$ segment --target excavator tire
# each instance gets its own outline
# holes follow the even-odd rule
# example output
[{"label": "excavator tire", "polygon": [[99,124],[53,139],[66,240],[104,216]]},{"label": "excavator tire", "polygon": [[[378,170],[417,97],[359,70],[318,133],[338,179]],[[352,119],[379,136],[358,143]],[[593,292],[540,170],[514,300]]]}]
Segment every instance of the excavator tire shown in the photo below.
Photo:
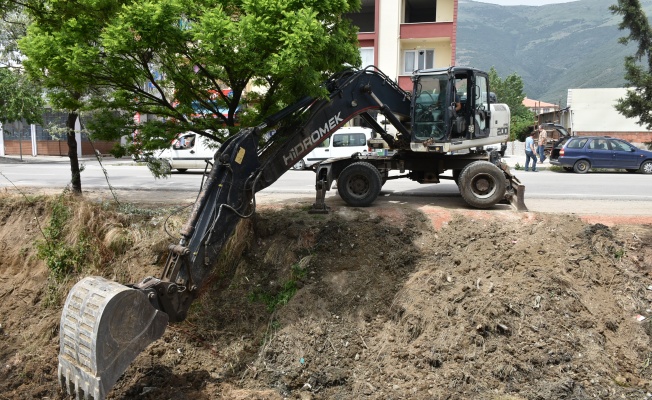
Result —
[{"label": "excavator tire", "polygon": [[61,316],[60,333],[60,349],[58,375],[62,388],[78,399],[91,400],[103,400],[114,384],[129,365],[145,347],[162,336],[167,325],[168,316],[151,305],[145,293],[99,277],[86,277],[75,285],[69,293]]},{"label": "excavator tire", "polygon": [[453,179],[458,187],[459,185],[459,178],[462,171],[461,169],[455,169],[451,171],[453,172],[452,173]]},{"label": "excavator tire", "polygon": [[506,179],[502,170],[495,165],[487,161],[475,161],[465,167],[462,171],[459,178],[459,185],[460,192],[464,200],[470,205],[477,208],[487,208],[496,204],[505,198],[506,188]]},{"label": "excavator tire", "polygon": [[348,205],[356,207],[365,207],[371,205],[379,195],[382,185],[382,178],[378,169],[368,162],[356,162],[345,168],[339,176],[337,180],[337,186],[339,195]]}]

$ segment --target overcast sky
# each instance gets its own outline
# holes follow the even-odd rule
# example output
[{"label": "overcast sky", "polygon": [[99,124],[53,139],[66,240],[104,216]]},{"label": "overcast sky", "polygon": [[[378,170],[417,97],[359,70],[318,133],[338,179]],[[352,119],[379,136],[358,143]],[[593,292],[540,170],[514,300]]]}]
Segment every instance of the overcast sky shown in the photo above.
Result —
[{"label": "overcast sky", "polygon": [[480,2],[481,2],[507,6],[512,5],[525,5],[534,6],[550,4],[563,3],[567,3],[573,0],[474,0]]}]

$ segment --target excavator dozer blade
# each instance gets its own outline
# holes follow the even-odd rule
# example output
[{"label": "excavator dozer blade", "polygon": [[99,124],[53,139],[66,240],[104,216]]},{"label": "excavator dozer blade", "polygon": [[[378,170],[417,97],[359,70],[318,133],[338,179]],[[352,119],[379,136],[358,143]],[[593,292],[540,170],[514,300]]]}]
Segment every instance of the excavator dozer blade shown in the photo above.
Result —
[{"label": "excavator dozer blade", "polygon": [[528,209],[524,202],[524,198],[525,186],[515,177],[511,177],[510,181],[513,192],[508,195],[508,199],[511,205],[515,210],[520,211],[528,211]]},{"label": "excavator dozer blade", "polygon": [[104,400],[106,395],[131,362],[152,342],[161,337],[167,325],[168,316],[151,305],[143,291],[137,290],[100,277],[87,277],[76,284],[69,293],[62,313],[60,327],[60,348],[58,374],[63,389],[78,399]]}]

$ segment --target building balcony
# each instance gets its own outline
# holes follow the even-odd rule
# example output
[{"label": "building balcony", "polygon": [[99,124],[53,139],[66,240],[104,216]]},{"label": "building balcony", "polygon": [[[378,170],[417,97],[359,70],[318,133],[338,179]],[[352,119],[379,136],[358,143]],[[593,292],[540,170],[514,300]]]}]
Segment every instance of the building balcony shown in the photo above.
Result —
[{"label": "building balcony", "polygon": [[429,22],[425,23],[404,23],[400,25],[400,38],[403,39],[442,38],[452,38],[454,35],[454,26],[453,22]]}]

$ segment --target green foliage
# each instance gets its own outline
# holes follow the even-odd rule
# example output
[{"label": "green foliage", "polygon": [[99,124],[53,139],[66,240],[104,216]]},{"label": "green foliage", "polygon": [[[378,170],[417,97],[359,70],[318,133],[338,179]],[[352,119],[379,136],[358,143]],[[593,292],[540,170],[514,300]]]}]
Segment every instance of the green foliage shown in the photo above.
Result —
[{"label": "green foliage", "polygon": [[24,120],[29,124],[41,123],[44,103],[38,86],[28,81],[25,75],[13,69],[7,68],[0,68],[0,122],[7,123]]},{"label": "green foliage", "polygon": [[621,114],[629,118],[637,118],[641,125],[645,125],[648,130],[652,130],[652,116],[649,111],[652,107],[652,28],[639,0],[618,0],[617,4],[610,7],[612,13],[622,15],[623,21],[618,25],[621,30],[627,29],[631,32],[628,36],[620,38],[620,43],[626,44],[632,41],[637,43],[637,49],[634,55],[625,57],[625,79],[634,89],[629,91],[624,99],[619,99],[616,108]]},{"label": "green foliage", "polygon": [[[31,75],[40,79],[49,90],[50,99],[58,108],[103,110],[106,115],[123,114],[108,125],[95,124],[94,136],[105,140],[116,139],[137,129],[137,138],[124,153],[147,149],[149,140],[162,137],[168,143],[178,132],[193,131],[200,134],[209,129],[223,142],[230,134],[218,130],[225,126],[258,124],[266,116],[306,95],[321,95],[320,83],[331,73],[341,70],[343,64],[360,65],[356,30],[341,14],[360,9],[360,0],[287,1],[283,0],[172,0],[129,2],[118,0],[43,0],[31,16],[35,19],[19,46],[28,57],[24,64]],[[137,114],[148,118],[137,123],[127,120]],[[263,86],[266,90],[245,92],[253,85]],[[246,111],[235,113],[242,106],[246,106]],[[78,98],[70,97],[70,93],[81,94]]]},{"label": "green foliage", "polygon": [[26,27],[28,23],[27,15],[23,11],[22,3],[12,0],[10,1],[0,0],[0,68],[11,66],[16,66],[20,65],[21,55],[18,49],[17,41],[25,34]]},{"label": "green foliage", "polygon": [[256,290],[249,295],[249,299],[254,302],[261,302],[265,304],[269,312],[273,312],[279,307],[287,304],[295,294],[299,287],[298,283],[301,279],[305,278],[307,270],[299,264],[296,264],[292,266],[290,278],[285,282],[281,288],[276,294],[272,294]]},{"label": "green foliage", "polygon": [[624,257],[625,253],[625,249],[624,248],[620,248],[618,249],[614,249],[613,254],[614,258],[617,259],[621,259]]},{"label": "green foliage", "polygon": [[71,216],[70,210],[61,196],[53,205],[51,218],[49,224],[43,230],[44,240],[39,240],[36,244],[38,258],[45,261],[46,265],[50,271],[52,277],[57,281],[61,281],[71,274],[80,271],[83,262],[92,251],[91,241],[85,231],[79,232],[75,243],[71,245],[66,241],[67,227],[68,222]]},{"label": "green foliage", "polygon": [[525,115],[512,115],[511,119],[510,134],[510,140],[515,140],[524,141],[530,132],[532,131],[534,122],[535,122],[533,113],[528,110]]},{"label": "green foliage", "polygon": [[492,66],[488,73],[489,77],[491,91],[496,94],[498,102],[507,104],[511,110],[510,129],[510,140],[518,140],[523,141],[529,132],[535,120],[534,114],[523,105],[523,101],[525,97],[522,78],[515,73],[510,74],[504,80],[500,78],[495,68]]}]

